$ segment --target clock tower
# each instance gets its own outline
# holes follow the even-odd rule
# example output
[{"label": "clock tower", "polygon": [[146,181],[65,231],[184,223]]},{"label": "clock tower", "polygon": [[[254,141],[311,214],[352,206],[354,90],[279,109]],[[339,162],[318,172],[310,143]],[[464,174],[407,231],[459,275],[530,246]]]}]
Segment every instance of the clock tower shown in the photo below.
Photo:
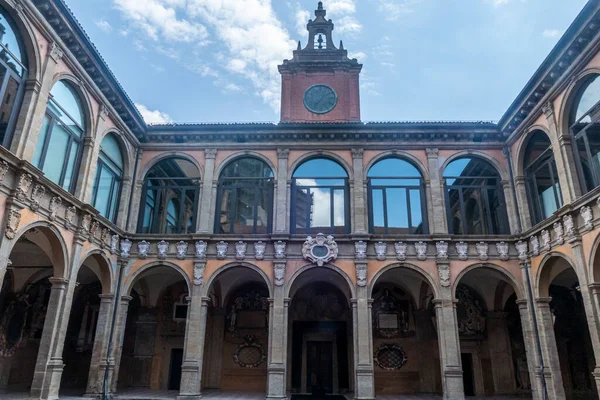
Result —
[{"label": "clock tower", "polygon": [[350,60],[341,40],[339,47],[335,47],[332,38],[334,27],[332,20],[325,20],[326,12],[321,1],[315,13],[316,19],[308,21],[307,28],[309,34],[307,46],[302,49],[300,41],[291,60],[284,60],[282,65],[278,66],[282,79],[281,122],[295,123],[316,122],[360,122],[359,75],[363,66],[355,59]]}]

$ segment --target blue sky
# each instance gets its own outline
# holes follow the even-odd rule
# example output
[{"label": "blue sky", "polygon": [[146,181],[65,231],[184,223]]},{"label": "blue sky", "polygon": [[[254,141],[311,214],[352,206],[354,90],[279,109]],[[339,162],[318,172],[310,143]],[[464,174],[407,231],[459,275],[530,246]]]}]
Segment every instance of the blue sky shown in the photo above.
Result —
[{"label": "blue sky", "polygon": [[[434,120],[498,120],[585,4],[584,0],[325,0],[324,5],[335,24],[334,41],[343,40],[346,50],[364,64],[361,80],[361,108],[363,121]],[[106,61],[148,122],[212,122],[279,121],[280,81],[276,66],[285,58],[289,58],[299,39],[306,44],[305,23],[314,16],[317,0],[65,0],[81,23]]]}]

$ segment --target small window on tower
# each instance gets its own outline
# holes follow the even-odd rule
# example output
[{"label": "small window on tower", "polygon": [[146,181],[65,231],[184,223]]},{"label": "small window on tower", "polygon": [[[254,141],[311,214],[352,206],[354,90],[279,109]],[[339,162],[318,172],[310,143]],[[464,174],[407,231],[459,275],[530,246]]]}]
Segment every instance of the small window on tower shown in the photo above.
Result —
[{"label": "small window on tower", "polygon": [[327,44],[326,39],[323,34],[319,33],[320,34],[315,35],[314,44],[314,49],[316,49],[321,50],[326,49]]}]

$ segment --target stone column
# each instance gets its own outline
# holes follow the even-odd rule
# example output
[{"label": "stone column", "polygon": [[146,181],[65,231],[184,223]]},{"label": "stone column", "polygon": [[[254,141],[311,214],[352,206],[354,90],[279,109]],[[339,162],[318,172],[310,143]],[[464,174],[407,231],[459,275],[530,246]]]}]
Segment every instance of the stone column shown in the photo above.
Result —
[{"label": "stone column", "polygon": [[357,281],[356,298],[351,300],[353,308],[354,353],[355,375],[355,399],[364,399],[366,400],[375,399],[373,354],[372,323],[371,309],[372,301],[368,296],[367,277],[367,262],[363,260],[360,261],[356,260],[355,266]]},{"label": "stone column", "polygon": [[[101,294],[95,337],[86,390],[86,396],[93,397],[102,394],[103,385],[103,381],[106,365],[106,356],[112,321],[112,316],[114,305],[114,295],[110,294]],[[114,367],[114,363],[108,366],[112,370]]]},{"label": "stone column", "polygon": [[[117,312],[111,355],[109,362],[115,365],[112,371],[112,376],[108,376],[111,383],[110,392],[116,393],[119,374],[119,371],[122,354],[122,346],[123,346],[127,320],[129,304],[132,299],[132,296],[121,296]],[[106,360],[104,360],[105,364]]]},{"label": "stone column", "polygon": [[364,182],[363,159],[364,149],[360,148],[354,148],[351,150],[353,163],[353,186],[351,194],[353,201],[351,213],[352,233],[360,235],[368,233],[367,200],[366,187]]},{"label": "stone column", "polygon": [[518,204],[517,205],[521,216],[521,220],[522,230],[525,231],[533,226],[533,215],[530,214],[529,202],[527,194],[526,182],[524,176],[515,176],[515,189],[517,197]]},{"label": "stone column", "polygon": [[517,211],[517,205],[515,204],[513,199],[512,188],[509,181],[504,180],[501,182],[503,189],[503,194],[504,200],[506,207],[507,215],[508,231],[513,234],[518,233],[518,227],[519,225],[517,219],[518,212]]},{"label": "stone column", "polygon": [[[289,299],[285,298],[284,278],[280,278],[279,272],[275,273],[275,284],[273,288],[273,297],[270,302],[269,319],[269,334],[268,341],[269,345],[268,360],[268,377],[267,400],[287,399],[286,376],[287,372],[286,367],[287,354],[288,314]],[[286,267],[286,260],[274,260],[274,271],[284,271]]]},{"label": "stone column", "polygon": [[430,227],[430,233],[435,234],[445,234],[448,232],[447,223],[447,216],[444,204],[445,203],[444,182],[439,173],[440,166],[439,157],[439,152],[437,148],[427,148],[426,150],[428,162],[428,167],[430,175],[430,193],[431,195],[428,203],[431,203],[431,214],[429,215]]},{"label": "stone column", "polygon": [[144,183],[143,179],[140,179],[135,182],[133,199],[132,204],[132,208],[127,212],[130,214],[130,218],[128,228],[128,232],[137,232],[138,220],[141,207],[145,206],[141,204],[142,200],[142,195]]},{"label": "stone column", "polygon": [[[202,371],[205,343],[206,327],[209,297],[202,297],[203,286],[200,281],[195,281],[192,290],[192,294],[189,304],[184,347],[184,356],[182,368],[180,391],[178,399],[192,399],[196,400],[201,398],[201,387]],[[196,264],[195,269],[199,268],[204,269],[204,265],[200,266]]]},{"label": "stone column", "polygon": [[541,345],[542,356],[544,360],[544,369],[543,373],[550,400],[563,400],[566,398],[562,378],[558,352],[555,337],[553,323],[553,316],[550,307],[551,297],[536,298],[536,314],[538,317],[538,328]]},{"label": "stone column", "polygon": [[288,169],[289,149],[277,149],[278,160],[277,169],[275,199],[274,209],[273,228],[274,233],[288,233],[289,231],[288,224],[290,219],[288,209]]},{"label": "stone column", "polygon": [[533,400],[542,400],[543,396],[542,375],[540,365],[539,355],[537,347],[532,314],[528,307],[528,301],[524,299],[516,300],[519,310],[522,327],[524,342],[527,361],[527,365],[531,387]]},{"label": "stone column", "polygon": [[553,103],[550,101],[543,106],[543,111],[546,117],[548,123],[550,134],[550,138],[554,152],[555,159],[563,198],[563,204],[568,204],[580,197],[582,193],[577,172],[577,168],[569,131],[563,131],[557,126]]},{"label": "stone column", "polygon": [[34,398],[57,399],[64,365],[62,359],[63,346],[68,323],[74,289],[78,283],[60,278],[51,278],[52,288],[45,318],[44,327],[38,352],[30,394]]},{"label": "stone column", "polygon": [[213,188],[213,180],[215,164],[215,160],[217,153],[217,149],[205,149],[205,161],[203,181],[202,186],[200,203],[198,209],[198,214],[197,221],[199,221],[198,226],[198,233],[212,233],[212,228],[214,224],[215,212],[213,204],[214,191]]},{"label": "stone column", "polygon": [[415,327],[419,353],[419,360],[420,366],[419,370],[420,392],[425,393],[434,393],[436,390],[436,382],[435,369],[437,366],[434,361],[436,357],[435,350],[431,345],[433,339],[436,339],[436,335],[432,328],[431,315],[428,310],[418,310],[414,312],[415,318]]},{"label": "stone column", "polygon": [[489,346],[494,385],[494,394],[511,394],[515,392],[516,388],[516,382],[514,373],[512,353],[505,312],[487,312],[487,325]]},{"label": "stone column", "polygon": [[46,58],[42,64],[42,68],[40,82],[33,79],[28,79],[25,84],[25,91],[10,149],[18,158],[31,162],[33,161],[33,157],[44,116],[50,92],[53,85],[53,80],[57,65],[62,58],[64,54],[59,45],[55,42],[49,44]]},{"label": "stone column", "polygon": [[456,312],[456,302],[453,298],[452,293],[452,289],[449,281],[442,281],[441,292],[441,298],[432,300],[435,307],[437,326],[443,393],[443,398],[450,400],[464,400],[463,376],[458,326]]}]

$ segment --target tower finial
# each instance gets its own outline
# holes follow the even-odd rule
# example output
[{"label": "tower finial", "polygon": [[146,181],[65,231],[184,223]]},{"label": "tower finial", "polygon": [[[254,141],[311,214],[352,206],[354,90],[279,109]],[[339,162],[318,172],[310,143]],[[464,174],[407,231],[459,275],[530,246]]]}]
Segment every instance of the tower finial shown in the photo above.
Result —
[{"label": "tower finial", "polygon": [[323,5],[322,1],[319,1],[318,4],[318,10],[323,10]]},{"label": "tower finial", "polygon": [[318,19],[319,17],[324,18],[326,14],[326,10],[323,8],[323,4],[322,1],[319,1],[317,10],[315,10],[315,15]]}]

